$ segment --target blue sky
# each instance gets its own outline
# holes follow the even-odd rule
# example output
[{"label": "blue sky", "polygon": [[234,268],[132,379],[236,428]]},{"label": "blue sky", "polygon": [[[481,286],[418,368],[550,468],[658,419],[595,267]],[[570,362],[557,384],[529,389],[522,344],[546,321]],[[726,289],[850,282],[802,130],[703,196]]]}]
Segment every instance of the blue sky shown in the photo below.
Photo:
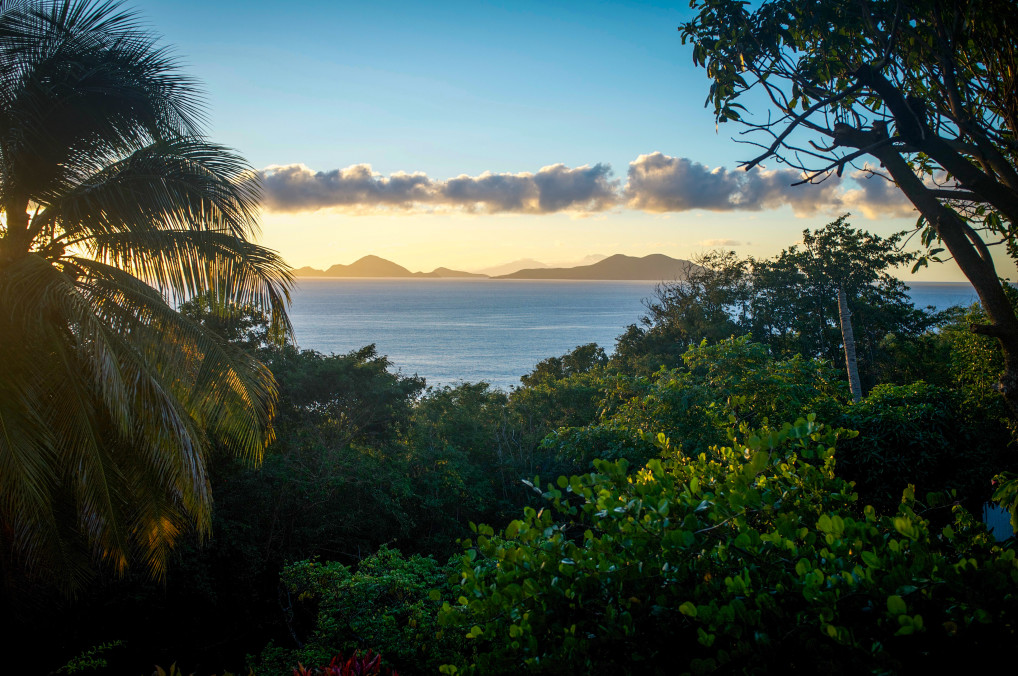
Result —
[{"label": "blue sky", "polygon": [[[752,151],[730,139],[740,130],[729,124],[716,132],[712,114],[702,106],[709,86],[704,72],[692,66],[689,46],[682,45],[677,28],[690,15],[686,3],[290,2],[148,1],[132,4],[206,88],[211,138],[240,150],[257,169],[287,167],[268,171],[269,200],[263,218],[263,242],[279,251],[295,266],[325,267],[374,253],[416,270],[441,266],[473,270],[527,256],[552,263],[578,260],[588,254],[666,254],[682,258],[719,245],[746,255],[770,256],[799,239],[802,229],[818,227],[851,209],[855,226],[884,234],[907,228],[916,220],[899,205],[873,207],[862,192],[791,193],[782,174],[748,184],[734,170]],[[950,263],[923,275],[923,279],[962,279]],[[644,180],[634,187],[630,166]]]},{"label": "blue sky", "polygon": [[478,174],[486,170],[525,171],[560,162],[571,166],[604,161],[623,167],[639,153],[690,143],[701,155],[734,161],[737,156],[725,136],[715,137],[712,117],[702,106],[707,92],[704,75],[689,67],[689,50],[682,46],[676,29],[688,13],[674,4],[637,6],[611,3],[349,2],[318,3],[202,2],[142,2],[136,5],[209,89],[214,137],[243,150],[254,166],[300,162],[321,170],[367,161],[379,172],[422,170],[434,175]]}]

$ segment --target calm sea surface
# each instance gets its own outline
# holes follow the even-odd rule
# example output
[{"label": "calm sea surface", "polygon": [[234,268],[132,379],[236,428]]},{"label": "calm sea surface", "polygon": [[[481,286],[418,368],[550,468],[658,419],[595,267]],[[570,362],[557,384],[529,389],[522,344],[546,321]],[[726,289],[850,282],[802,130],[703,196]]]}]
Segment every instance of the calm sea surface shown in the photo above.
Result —
[{"label": "calm sea surface", "polygon": [[[404,374],[419,374],[431,385],[484,381],[504,389],[519,385],[519,379],[543,359],[565,353],[580,344],[596,342],[610,352],[618,335],[630,324],[638,322],[645,309],[642,301],[653,296],[653,282],[424,279],[324,279],[302,278],[294,296],[291,316],[299,347],[327,353],[345,353],[372,343]],[[912,295],[917,306],[935,305],[939,310],[954,305],[968,305],[978,299],[968,283],[912,283]]]}]

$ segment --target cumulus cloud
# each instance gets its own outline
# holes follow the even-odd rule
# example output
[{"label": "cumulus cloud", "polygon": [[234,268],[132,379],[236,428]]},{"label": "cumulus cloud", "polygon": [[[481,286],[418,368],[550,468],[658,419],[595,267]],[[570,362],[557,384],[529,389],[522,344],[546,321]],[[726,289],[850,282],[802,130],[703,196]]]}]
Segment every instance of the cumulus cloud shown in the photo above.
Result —
[{"label": "cumulus cloud", "polygon": [[478,176],[463,175],[444,181],[436,181],[421,173],[395,173],[387,177],[374,172],[368,164],[361,164],[326,172],[316,172],[303,165],[270,166],[261,172],[267,210],[288,212],[311,211],[325,208],[362,209],[382,208],[404,210],[447,207],[492,213],[522,213],[541,214],[565,211],[594,212],[610,208],[618,202],[619,181],[611,178],[611,165],[601,164],[571,168],[561,164],[544,167],[536,173],[484,173]]},{"label": "cumulus cloud", "polygon": [[[871,218],[909,215],[913,209],[893,184],[860,170],[844,180],[833,177],[818,184],[794,185],[803,178],[796,170],[782,169],[730,170],[724,167],[712,168],[689,159],[657,152],[641,155],[629,164],[626,185],[613,177],[610,165],[603,163],[570,168],[563,164],[548,165],[535,172],[466,174],[445,180],[435,180],[423,173],[397,172],[387,176],[374,172],[367,163],[329,171],[315,171],[301,164],[268,167],[260,172],[265,190],[265,207],[272,212],[294,212],[333,209],[362,213],[383,210],[413,213],[441,210],[490,213],[548,214],[552,213],[591,214],[621,206],[650,213],[679,212],[700,209],[712,211],[760,211],[789,205],[798,216],[852,210]],[[710,246],[738,246],[738,242],[719,240]]]},{"label": "cumulus cloud", "polygon": [[856,171],[851,175],[858,187],[845,191],[841,198],[843,203],[849,210],[857,210],[870,219],[876,219],[882,217],[901,217],[913,215],[915,211],[914,206],[892,182],[878,175],[874,175],[867,171]]},{"label": "cumulus cloud", "polygon": [[260,172],[265,193],[265,207],[274,211],[297,211],[316,210],[329,207],[383,206],[408,208],[415,203],[428,200],[435,190],[435,184],[423,173],[396,173],[387,178],[373,172],[369,164],[361,164],[326,172],[316,172],[301,164],[269,167]]},{"label": "cumulus cloud", "polygon": [[628,205],[632,208],[656,213],[702,209],[714,211],[728,211],[743,210],[756,211],[790,205],[797,215],[807,215],[839,206],[838,181],[832,178],[820,184],[791,185],[801,180],[800,173],[790,169],[776,170],[755,169],[748,172],[739,170],[731,171],[722,167],[713,169],[687,158],[671,157],[658,152],[640,156],[630,164],[625,191]]}]

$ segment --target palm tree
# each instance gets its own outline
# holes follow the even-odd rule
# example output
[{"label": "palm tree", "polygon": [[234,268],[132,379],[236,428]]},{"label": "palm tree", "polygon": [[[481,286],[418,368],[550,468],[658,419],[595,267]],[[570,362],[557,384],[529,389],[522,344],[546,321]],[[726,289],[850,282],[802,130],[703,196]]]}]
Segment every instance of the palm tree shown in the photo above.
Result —
[{"label": "palm tree", "polygon": [[257,461],[269,439],[275,396],[273,377],[261,364],[173,310],[179,303],[200,294],[265,310],[285,335],[290,332],[285,310],[292,281],[289,267],[273,252],[252,243],[260,193],[254,173],[239,156],[202,138],[200,97],[194,82],[182,75],[174,58],[118,3],[87,0],[0,2],[0,520],[0,539],[5,557],[38,572],[53,571],[73,584],[96,560],[122,571],[137,557],[158,577],[175,538],[184,528],[210,529],[211,498],[206,463],[211,443],[221,443],[242,456]]}]

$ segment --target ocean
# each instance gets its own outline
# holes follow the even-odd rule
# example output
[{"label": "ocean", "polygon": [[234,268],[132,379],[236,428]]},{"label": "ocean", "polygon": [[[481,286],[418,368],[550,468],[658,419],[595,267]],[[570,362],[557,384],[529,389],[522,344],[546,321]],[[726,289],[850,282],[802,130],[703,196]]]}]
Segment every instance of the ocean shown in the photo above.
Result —
[{"label": "ocean", "polygon": [[[654,297],[654,282],[458,279],[328,279],[302,278],[298,282],[290,315],[299,347],[339,355],[372,343],[391,360],[394,369],[408,375],[421,375],[431,387],[481,381],[506,390],[519,385],[519,378],[545,358],[562,355],[578,345],[595,342],[611,353],[617,337],[631,324],[638,323],[645,311],[644,300]],[[954,305],[969,305],[978,299],[968,283],[911,283],[914,304],[942,309]]]}]

